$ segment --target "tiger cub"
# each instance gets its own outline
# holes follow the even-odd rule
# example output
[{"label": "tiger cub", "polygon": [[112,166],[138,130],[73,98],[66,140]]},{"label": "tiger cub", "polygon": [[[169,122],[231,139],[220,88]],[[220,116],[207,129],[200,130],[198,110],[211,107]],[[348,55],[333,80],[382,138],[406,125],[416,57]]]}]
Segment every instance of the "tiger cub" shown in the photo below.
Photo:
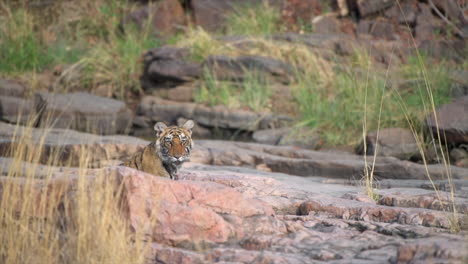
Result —
[{"label": "tiger cub", "polygon": [[165,123],[160,122],[156,123],[154,127],[156,134],[156,140],[148,145],[142,150],[135,154],[129,159],[124,162],[123,166],[134,168],[157,176],[168,177],[177,180],[177,173],[183,162],[187,161],[189,158],[190,152],[193,146],[193,142],[191,137],[194,124],[193,120],[188,120],[182,127],[174,126],[167,127]]}]

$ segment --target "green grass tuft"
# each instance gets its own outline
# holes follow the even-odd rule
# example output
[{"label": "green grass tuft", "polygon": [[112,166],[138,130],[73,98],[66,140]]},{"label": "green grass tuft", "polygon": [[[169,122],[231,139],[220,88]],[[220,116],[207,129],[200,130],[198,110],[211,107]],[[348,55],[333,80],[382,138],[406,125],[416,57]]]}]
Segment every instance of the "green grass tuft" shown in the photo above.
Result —
[{"label": "green grass tuft", "polygon": [[233,10],[227,17],[225,35],[247,35],[251,36],[268,35],[280,32],[279,26],[281,21],[281,15],[278,9],[268,4],[269,3],[265,1],[255,5],[248,3],[234,6]]},{"label": "green grass tuft", "polygon": [[195,100],[200,103],[206,103],[212,106],[219,105],[224,105],[230,108],[246,108],[255,111],[269,111],[270,104],[270,100],[272,93],[271,87],[268,80],[263,76],[255,72],[244,72],[245,79],[241,82],[223,81],[219,80],[205,67],[203,78],[204,82],[195,97]]},{"label": "green grass tuft", "polygon": [[53,58],[46,52],[44,43],[41,39],[34,31],[34,24],[30,14],[25,9],[18,9],[14,11],[8,10],[7,15],[3,16],[0,21],[0,72],[7,73],[15,73],[35,70],[40,71],[49,65],[53,62]]}]

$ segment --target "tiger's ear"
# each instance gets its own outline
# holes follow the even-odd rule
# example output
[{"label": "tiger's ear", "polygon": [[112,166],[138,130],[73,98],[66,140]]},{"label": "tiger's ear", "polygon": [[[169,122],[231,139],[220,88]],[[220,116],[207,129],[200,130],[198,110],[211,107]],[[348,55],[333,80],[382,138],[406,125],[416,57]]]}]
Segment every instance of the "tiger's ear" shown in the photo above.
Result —
[{"label": "tiger's ear", "polygon": [[154,128],[156,132],[156,137],[159,137],[164,131],[167,127],[167,125],[165,123],[161,122],[157,122],[154,127]]},{"label": "tiger's ear", "polygon": [[194,122],[193,120],[190,120],[186,121],[184,125],[181,127],[183,128],[189,132],[190,134],[192,133],[192,129],[194,126]]}]

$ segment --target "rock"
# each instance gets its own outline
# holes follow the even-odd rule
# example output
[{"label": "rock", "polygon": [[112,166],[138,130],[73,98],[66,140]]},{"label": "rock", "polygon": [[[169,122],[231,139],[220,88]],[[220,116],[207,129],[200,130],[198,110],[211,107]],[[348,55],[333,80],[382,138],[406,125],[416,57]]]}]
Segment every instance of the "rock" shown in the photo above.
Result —
[{"label": "rock", "polygon": [[437,59],[446,59],[453,60],[456,62],[461,63],[466,59],[466,55],[462,52],[466,46],[466,42],[462,40],[436,40],[430,39],[432,40],[425,40],[421,41],[418,47],[419,51],[424,53]]},{"label": "rock", "polygon": [[273,129],[259,130],[254,132],[252,136],[254,140],[259,143],[274,145],[289,146],[294,146],[304,148],[312,149],[316,149],[320,144],[320,138],[318,134],[314,131],[306,128],[282,128],[278,129]]},{"label": "rock", "polygon": [[37,113],[33,103],[31,100],[8,96],[4,96],[0,95],[0,120],[5,122],[24,125],[28,123],[34,124],[34,118]]},{"label": "rock", "polygon": [[184,10],[180,2],[176,0],[163,0],[158,2],[154,5],[147,5],[129,14],[124,21],[125,25],[131,22],[137,25],[140,30],[144,30],[148,23],[148,19],[152,18],[151,24],[152,30],[159,34],[166,35],[170,33],[174,33],[177,29],[177,27],[185,25],[185,15]]},{"label": "rock", "polygon": [[195,80],[200,77],[202,70],[201,65],[198,63],[189,61],[188,58],[190,54],[189,50],[182,48],[177,48],[166,46],[165,47],[157,48],[147,51],[144,55],[144,70],[141,78],[143,89],[149,89],[163,85],[172,85]]},{"label": "rock", "polygon": [[[129,219],[132,227],[137,231],[151,224],[150,220],[151,216],[152,205],[159,205],[156,216],[156,223],[151,232],[154,241],[168,245],[186,247],[187,243],[199,242],[225,242],[232,237],[242,238],[244,233],[238,225],[252,217],[261,216],[270,216],[274,214],[273,210],[267,205],[257,200],[245,198],[241,194],[234,190],[215,183],[201,183],[185,181],[169,181],[160,177],[156,177],[126,168],[120,168],[116,172],[123,176],[126,193],[125,201],[129,211]],[[235,222],[230,223],[224,219],[229,215],[237,218]]]},{"label": "rock", "polygon": [[113,134],[125,132],[128,127],[131,123],[132,116],[131,112],[126,106],[124,102],[80,92],[81,93],[61,94],[39,93],[35,101],[35,105],[39,106],[38,110],[41,114],[39,124],[42,127],[68,128],[88,132],[103,134]]},{"label": "rock", "polygon": [[416,18],[415,35],[418,40],[430,40],[434,39],[435,35],[434,33],[437,29],[441,29],[441,22],[439,21],[433,16],[431,7],[429,5],[422,3],[418,3],[418,7],[419,11]]},{"label": "rock", "polygon": [[437,132],[439,131],[441,139],[448,144],[464,144],[468,143],[468,96],[464,96],[451,103],[440,105],[436,111],[437,120],[436,121],[434,113],[429,114],[426,120],[427,127],[431,130],[435,138],[438,138]]},{"label": "rock", "polygon": [[390,22],[385,20],[361,20],[358,25],[357,28],[357,33],[362,35],[363,34],[368,34],[376,38],[382,39],[393,40],[397,39],[394,25]]},{"label": "rock", "polygon": [[453,98],[463,97],[468,95],[468,71],[459,70],[455,70],[450,73],[449,77],[451,82],[452,82],[451,89],[451,94]]},{"label": "rock", "polygon": [[111,160],[121,160],[133,154],[148,144],[149,142],[133,137],[123,136],[101,136],[69,130],[61,129],[40,129],[23,127],[7,124],[0,122],[0,156],[13,156],[14,151],[18,146],[18,141],[24,145],[26,154],[29,151],[36,152],[37,161],[46,165],[51,155],[57,155],[56,161],[60,165],[78,166],[81,158],[85,153],[89,158],[89,166],[93,167],[100,166],[102,161]]},{"label": "rock", "polygon": [[339,55],[350,55],[354,53],[354,48],[358,47],[359,43],[354,39],[350,36],[345,34],[302,34],[286,33],[282,34],[273,36],[273,40],[295,43],[301,43],[309,47],[321,49],[321,53],[325,53],[327,51],[332,51]]},{"label": "rock", "polygon": [[[414,136],[410,129],[398,128],[385,128],[378,131],[373,131],[367,134],[366,139],[366,155],[373,155],[390,156],[405,160],[407,160],[418,155],[420,151]],[[364,155],[364,144],[362,141],[356,149],[356,153],[360,155]]]},{"label": "rock", "polygon": [[0,96],[22,97],[25,95],[25,87],[13,81],[8,80],[0,78]]},{"label": "rock", "polygon": [[254,141],[259,143],[273,145],[277,145],[282,137],[289,132],[289,128],[283,128],[281,129],[275,129],[259,130],[254,132],[252,136],[252,137]]},{"label": "rock", "polygon": [[209,107],[192,103],[182,103],[165,100],[150,96],[143,98],[137,109],[137,116],[146,116],[153,121],[163,121],[169,123],[175,123],[178,118],[182,117],[186,119],[191,119],[206,127],[216,128],[237,129],[251,131],[264,128],[273,127],[280,127],[290,123],[291,119],[285,116],[278,116],[270,114],[265,114],[242,110],[234,110],[221,106]]},{"label": "rock", "polygon": [[466,21],[464,17],[463,10],[460,6],[458,2],[455,0],[432,0],[434,4],[444,15],[445,16],[451,21],[456,24],[461,24],[466,23]]},{"label": "rock", "polygon": [[[216,165],[235,166],[243,166],[253,168],[260,164],[267,167],[272,171],[301,176],[318,176],[330,178],[349,179],[361,179],[366,164],[363,157],[349,154],[321,152],[282,146],[270,146],[261,144],[221,141],[214,141],[196,140],[197,148],[192,152],[191,159],[194,162]],[[445,166],[435,164],[426,166],[405,161],[401,161],[392,157],[377,157],[375,165],[375,176],[381,180],[386,179],[427,179],[427,171],[433,180],[447,179],[447,172]],[[454,167],[450,167],[451,171],[452,179],[465,179],[467,174],[465,169]],[[373,157],[367,157],[367,164],[371,165],[373,161]]]},{"label": "rock", "polygon": [[459,147],[461,148],[455,148],[450,151],[450,158],[454,161],[456,162],[463,159],[468,158],[468,152],[465,148]]},{"label": "rock", "polygon": [[[394,5],[385,11],[385,17],[386,17],[393,21],[396,21],[401,24],[404,25],[414,26],[416,22],[416,18],[417,4],[416,2],[404,2],[399,5]],[[400,8],[401,5],[401,10]]]},{"label": "rock", "polygon": [[392,6],[395,2],[391,0],[357,0],[357,6],[359,13],[362,17],[364,17],[377,12],[382,11]]},{"label": "rock", "polygon": [[168,99],[173,101],[182,102],[193,102],[196,92],[199,88],[195,86],[183,85],[182,86],[178,86],[169,90],[168,93]]},{"label": "rock", "polygon": [[425,190],[414,188],[392,188],[390,189],[377,190],[377,194],[380,196],[378,203],[382,205],[397,207],[414,208],[422,208],[450,212],[452,209],[452,205],[456,207],[458,212],[462,214],[468,214],[468,199],[464,198],[455,197],[452,199],[450,192],[446,192],[438,191],[438,194],[433,190]]},{"label": "rock", "polygon": [[191,251],[178,248],[167,246],[162,245],[158,243],[152,243],[151,252],[151,256],[148,263],[159,263],[163,264],[178,263],[198,264],[202,264],[206,263],[205,257],[200,253],[198,253]]},{"label": "rock", "polygon": [[450,228],[450,215],[449,213],[423,209],[417,209],[397,208],[377,205],[373,205],[369,203],[362,203],[357,201],[341,199],[343,200],[341,201],[336,198],[331,199],[326,197],[316,198],[312,201],[308,201],[301,204],[298,209],[298,215],[307,215],[311,212],[325,212],[336,217],[342,217],[345,219],[372,221],[388,223],[396,222],[402,224],[408,224],[430,226],[435,227]]},{"label": "rock", "polygon": [[281,83],[289,83],[293,78],[293,70],[292,66],[278,60],[266,57],[253,55],[241,56],[234,58],[220,55],[218,56],[209,56],[204,64],[214,75],[218,80],[225,80],[242,81],[249,77],[246,76],[247,73],[258,74]]},{"label": "rock", "polygon": [[339,24],[338,20],[334,17],[329,15],[324,15],[320,16],[317,16],[312,19],[312,23],[313,27],[315,33],[322,34],[335,33],[339,33],[340,31]]},{"label": "rock", "polygon": [[[142,232],[147,243],[151,246],[144,257],[148,263],[296,263],[304,264],[319,262],[342,263],[381,263],[401,261],[418,262],[432,261],[440,263],[464,263],[466,230],[453,235],[447,228],[451,214],[439,211],[409,207],[397,207],[400,200],[391,206],[377,205],[367,200],[338,198],[343,194],[333,194],[328,190],[329,185],[316,182],[313,178],[303,178],[236,167],[209,166],[187,163],[181,171],[180,181],[173,181],[143,173],[126,167],[113,167],[83,171],[77,167],[61,171],[51,168],[56,174],[46,180],[33,179],[26,181],[16,178],[20,190],[28,187],[35,201],[68,201],[61,205],[69,218],[60,218],[61,224],[78,219],[73,208],[79,197],[78,178],[83,189],[92,193],[99,184],[116,190],[117,210],[127,223],[130,232]],[[61,203],[43,203],[39,206],[27,207],[31,212],[20,206],[14,210],[35,219],[43,219],[59,208],[49,208]],[[398,192],[421,195],[433,195],[434,191],[403,190],[385,190],[382,196],[398,195]],[[12,178],[0,177],[0,199],[6,199],[2,192],[7,184],[11,184]],[[341,185],[337,187],[342,191],[350,187]],[[70,232],[75,225],[67,225]],[[362,197],[361,193],[349,197]],[[359,185],[353,190],[360,191]]]}]

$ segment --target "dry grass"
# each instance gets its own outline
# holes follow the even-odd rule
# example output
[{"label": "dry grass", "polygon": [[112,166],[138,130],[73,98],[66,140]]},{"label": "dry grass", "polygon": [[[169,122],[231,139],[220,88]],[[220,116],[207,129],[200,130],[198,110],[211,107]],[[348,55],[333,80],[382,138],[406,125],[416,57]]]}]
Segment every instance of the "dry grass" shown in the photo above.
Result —
[{"label": "dry grass", "polygon": [[135,234],[130,231],[129,224],[123,214],[121,206],[122,185],[101,170],[87,170],[90,160],[86,151],[82,151],[78,168],[70,168],[58,173],[55,166],[63,163],[60,149],[48,154],[45,165],[38,164],[44,151],[44,141],[49,130],[45,129],[39,139],[31,140],[32,128],[17,126],[13,137],[14,149],[10,149],[11,162],[5,176],[0,178],[0,263],[143,263],[150,246],[142,240],[142,234]]},{"label": "dry grass", "polygon": [[[448,152],[448,148],[442,144],[444,135],[442,135],[439,129],[436,106],[445,99],[447,89],[440,89],[440,87],[448,86],[447,81],[446,69],[442,69],[440,66],[432,67],[429,75],[426,60],[421,54],[417,48],[414,38],[412,36],[413,45],[416,49],[416,56],[411,63],[403,67],[403,73],[418,77],[424,81],[424,85],[420,85],[414,93],[421,110],[419,114],[415,119],[409,100],[398,90],[393,87],[393,92],[397,102],[407,124],[413,135],[419,150],[422,162],[426,169],[426,174],[427,178],[430,182],[440,204],[444,205],[445,203],[428,170],[427,145],[426,140],[421,132],[421,125],[417,122],[429,114],[433,114],[437,132],[435,138],[430,131],[430,142],[436,150],[437,160],[441,161],[450,190],[450,205],[440,207],[447,212],[451,212],[451,216],[449,220],[451,231],[455,233],[461,230],[460,218],[455,203],[455,191]],[[376,159],[378,152],[378,144],[375,148],[372,164],[368,166],[366,155],[367,149],[365,137],[368,131],[367,116],[367,110],[364,113],[362,135],[363,135],[365,170],[364,168],[365,193],[372,198],[376,200],[377,196],[374,191],[374,174]],[[382,96],[380,101],[379,116],[376,131],[380,130],[382,111],[384,102],[384,96]],[[366,81],[365,108],[367,109],[367,83]],[[368,63],[367,76],[369,76],[370,68],[370,63]],[[399,1],[396,2],[404,16]],[[379,133],[377,132],[377,143],[378,141]]]}]

